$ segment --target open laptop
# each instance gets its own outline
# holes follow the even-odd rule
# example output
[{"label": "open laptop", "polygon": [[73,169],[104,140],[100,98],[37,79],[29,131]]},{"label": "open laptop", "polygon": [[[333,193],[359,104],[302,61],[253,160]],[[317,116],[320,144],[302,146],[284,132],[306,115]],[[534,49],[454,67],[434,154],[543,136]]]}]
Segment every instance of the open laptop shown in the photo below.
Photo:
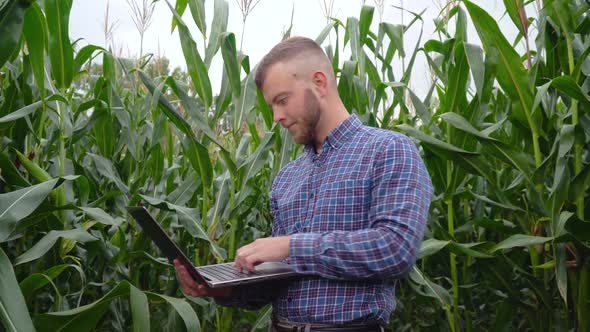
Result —
[{"label": "open laptop", "polygon": [[254,272],[241,272],[233,267],[233,263],[226,263],[209,265],[196,267],[191,262],[175,243],[149,213],[145,207],[139,206],[134,206],[130,207],[126,207],[127,210],[154,242],[171,263],[176,257],[184,264],[191,275],[198,283],[204,283],[213,288],[231,286],[285,278],[291,277],[297,275],[288,264],[277,262],[271,262],[263,263],[257,266]]}]

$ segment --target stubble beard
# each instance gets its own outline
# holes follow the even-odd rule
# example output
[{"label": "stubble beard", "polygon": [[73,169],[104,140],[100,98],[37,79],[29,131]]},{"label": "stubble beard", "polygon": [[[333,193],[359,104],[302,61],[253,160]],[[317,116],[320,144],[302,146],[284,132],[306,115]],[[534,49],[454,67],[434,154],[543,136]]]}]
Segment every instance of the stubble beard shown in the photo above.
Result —
[{"label": "stubble beard", "polygon": [[316,139],[315,135],[316,129],[320,119],[321,113],[321,108],[319,102],[317,98],[309,88],[304,91],[304,110],[300,126],[301,132],[294,135],[294,139],[297,144],[314,145]]}]

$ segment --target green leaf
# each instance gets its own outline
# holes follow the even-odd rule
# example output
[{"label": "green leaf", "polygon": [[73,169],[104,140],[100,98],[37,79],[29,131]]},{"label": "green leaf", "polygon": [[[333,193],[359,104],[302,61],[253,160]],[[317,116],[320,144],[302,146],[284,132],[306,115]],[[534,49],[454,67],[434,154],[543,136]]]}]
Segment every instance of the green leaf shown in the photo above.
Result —
[{"label": "green leaf", "polygon": [[59,276],[59,275],[69,267],[77,267],[76,265],[66,264],[62,264],[53,266],[42,273],[35,273],[26,277],[25,279],[21,281],[19,285],[25,299],[29,299],[33,292],[43,287]]},{"label": "green leaf", "polygon": [[[177,0],[175,3],[175,11],[182,17],[188,5],[188,0]],[[172,17],[171,34],[175,29],[178,23],[175,16]]]},{"label": "green leaf", "polygon": [[483,89],[485,81],[485,68],[484,61],[483,52],[482,48],[478,45],[468,44],[470,43],[465,43],[464,45],[468,63],[472,74],[473,81],[476,87],[477,94],[481,99],[483,95]]},{"label": "green leaf", "polygon": [[534,163],[530,156],[520,151],[515,150],[514,148],[502,142],[490,141],[483,141],[483,149],[482,153],[487,156],[493,156],[519,170],[527,180],[531,181],[533,173],[533,167]]},{"label": "green leaf", "polygon": [[8,193],[0,194],[0,242],[6,240],[14,230],[18,222],[28,216],[44,201],[51,191],[62,182],[58,179],[54,179],[45,182]]},{"label": "green leaf", "polygon": [[566,306],[568,302],[567,288],[568,280],[566,266],[566,245],[562,243],[557,243],[553,246],[555,258],[556,263],[555,268],[556,269],[555,274],[557,286],[560,295],[563,300]]},{"label": "green leaf", "polygon": [[474,222],[474,225],[496,232],[503,234],[507,234],[511,235],[516,234],[519,232],[517,228],[513,226],[506,225],[506,223],[501,221],[488,219],[479,219]]},{"label": "green leaf", "polygon": [[155,301],[159,301],[163,300],[169,303],[176,311],[180,316],[184,322],[187,331],[201,332],[199,318],[190,304],[185,300],[171,297],[160,294],[150,292],[146,292],[149,298],[153,299]]},{"label": "green leaf", "polygon": [[243,183],[246,183],[251,180],[257,175],[258,175],[264,166],[268,161],[266,157],[268,153],[274,145],[274,139],[275,137],[274,132],[266,132],[264,139],[253,154],[249,156],[239,168],[243,173]]},{"label": "green leaf", "polygon": [[555,268],[556,264],[555,260],[551,260],[542,264],[531,266],[532,268],[537,269],[551,269]]},{"label": "green leaf", "polygon": [[507,299],[497,304],[495,309],[496,313],[495,319],[492,325],[489,330],[491,332],[506,332],[511,331],[513,321],[518,311],[514,310],[511,299]]},{"label": "green leaf", "polygon": [[453,112],[445,112],[439,116],[454,127],[463,131],[479,138],[483,140],[498,141],[481,132],[471,125],[465,118],[460,115]]},{"label": "green leaf", "polygon": [[533,102],[533,94],[528,82],[528,75],[517,52],[512,48],[499,28],[495,19],[491,17],[488,13],[468,0],[463,1],[470,15],[487,54],[492,57],[497,64],[496,68],[497,72],[497,79],[504,92],[513,100],[517,103],[514,109],[516,118],[525,126],[529,126],[534,133],[539,133],[539,126],[541,126],[541,114],[537,112],[531,115]]},{"label": "green leaf", "polygon": [[195,89],[202,100],[206,110],[208,111],[211,105],[213,100],[211,84],[208,74],[207,67],[203,61],[199,53],[195,42],[192,38],[188,28],[167,0],[166,1],[170,9],[177,20],[180,40],[188,71]]},{"label": "green leaf", "polygon": [[0,320],[5,329],[11,332],[24,332],[35,331],[24,297],[20,290],[11,262],[0,247]]},{"label": "green leaf", "polygon": [[407,124],[397,125],[396,127],[410,136],[419,140],[422,144],[426,144],[438,150],[446,152],[462,154],[476,156],[480,154],[473,152],[467,151],[455,146],[430,136]]},{"label": "green leaf", "polygon": [[467,83],[469,76],[469,68],[464,45],[462,41],[458,41],[453,48],[453,60],[447,65],[449,66],[448,73],[448,82],[444,102],[445,112],[449,112],[465,110],[467,109],[466,105],[467,103],[465,90],[467,92]]},{"label": "green leaf", "polygon": [[150,205],[170,211],[175,211],[181,224],[184,226],[191,236],[207,241],[209,243],[214,254],[220,261],[225,259],[228,256],[224,249],[218,246],[209,237],[199,221],[198,222],[199,216],[198,209],[195,209],[177,205],[155,198],[150,197],[143,195],[139,196]]},{"label": "green leaf", "polygon": [[45,17],[38,3],[35,2],[26,12],[24,20],[25,20],[24,28],[23,30],[36,82],[41,95],[41,98],[44,99],[46,95],[45,86],[45,65],[44,56],[48,41],[47,40],[47,25]]},{"label": "green leaf", "polygon": [[372,6],[362,5],[361,12],[359,20],[359,42],[361,46],[365,44],[367,37],[368,32],[369,34],[371,24],[373,19],[374,11],[374,7]]},{"label": "green leaf", "polygon": [[520,8],[523,6],[522,0],[503,0],[506,10],[514,24],[519,30],[521,34],[525,34],[524,28],[522,25],[519,13]]},{"label": "green leaf", "polygon": [[[347,32],[349,36],[350,40],[350,47],[352,58],[352,60],[358,62],[359,72],[359,77],[364,78],[365,76],[365,60],[364,53],[362,49],[362,45],[360,39],[359,22],[357,18],[353,17],[349,17],[347,21]],[[358,111],[363,111],[362,109]]]},{"label": "green leaf", "polygon": [[216,178],[216,182],[215,187],[218,188],[215,197],[214,204],[208,212],[208,218],[206,218],[212,222],[211,226],[209,226],[208,232],[220,222],[224,215],[224,211],[228,211],[230,195],[229,192],[231,180],[227,171]]},{"label": "green leaf", "polygon": [[526,247],[539,244],[542,244],[551,240],[555,237],[547,237],[533,236],[521,234],[517,234],[512,236],[499,243],[491,249],[491,252],[494,252],[498,250],[504,249],[508,249],[516,247]]},{"label": "green leaf", "polygon": [[260,310],[258,316],[258,317],[252,326],[252,327],[249,332],[254,332],[261,329],[265,328],[271,323],[272,311],[272,307],[271,305],[267,305],[267,306]]},{"label": "green leaf", "polygon": [[130,283],[126,281],[122,281],[100,299],[92,303],[69,310],[53,312],[38,315],[34,318],[35,325],[40,332],[46,331],[49,332],[57,331],[68,332],[79,332],[95,330],[97,324],[107,310],[112,300],[129,294]]},{"label": "green leaf", "polygon": [[448,290],[433,282],[429,279],[415,266],[414,266],[409,275],[410,280],[421,287],[417,291],[423,295],[439,300],[440,305],[451,305],[452,301],[452,298]]},{"label": "green leaf", "polygon": [[116,185],[119,190],[124,193],[129,193],[129,188],[124,184],[119,175],[118,172],[111,161],[101,156],[91,153],[87,153],[87,157],[94,162],[95,167],[97,172],[106,180]]},{"label": "green leaf", "polygon": [[0,175],[6,180],[8,184],[23,187],[27,187],[31,185],[21,174],[17,169],[14,164],[10,159],[9,155],[4,151],[0,151]]},{"label": "green leaf", "polygon": [[569,96],[590,107],[590,96],[583,91],[582,89],[571,76],[559,76],[561,77],[554,78],[551,82],[551,86],[555,88]]},{"label": "green leaf", "polygon": [[579,197],[583,197],[590,187],[590,164],[587,164],[581,172],[573,178],[570,185],[568,199],[573,202]]},{"label": "green leaf", "polygon": [[467,41],[467,20],[466,15],[464,11],[461,7],[457,6],[453,9],[456,9],[456,14],[455,39],[462,44]]},{"label": "green leaf", "polygon": [[200,174],[202,182],[209,188],[212,177],[212,164],[206,147],[198,141],[194,134],[190,125],[175,109],[173,105],[168,100],[160,91],[163,86],[162,84],[160,89],[157,89],[152,81],[144,72],[139,70],[139,76],[143,83],[159,102],[162,110],[169,120],[173,122],[177,128],[187,136],[190,140],[191,148],[194,150],[195,154],[194,158],[190,160],[196,171]]},{"label": "green leaf", "polygon": [[315,41],[317,44],[321,45],[325,40],[328,36],[330,32],[334,29],[336,23],[334,22],[330,22],[332,23],[328,23],[316,38]]},{"label": "green leaf", "polygon": [[450,240],[446,241],[439,240],[437,239],[432,238],[424,241],[422,243],[419,254],[418,255],[418,259],[419,259],[430,256],[438,252],[444,248],[451,242]]},{"label": "green leaf", "polygon": [[211,30],[209,38],[209,42],[206,49],[205,54],[205,63],[208,69],[210,66],[213,58],[219,49],[221,44],[221,36],[227,29],[229,13],[229,8],[228,4],[226,0],[214,0],[214,14],[211,26]]},{"label": "green leaf", "polygon": [[84,212],[95,220],[102,224],[106,225],[119,226],[120,222],[115,221],[115,219],[114,219],[103,210],[99,208],[89,207],[80,207],[79,209]]},{"label": "green leaf", "polygon": [[69,17],[72,4],[72,0],[45,0],[45,10],[49,35],[49,41],[48,48],[52,70],[52,75],[60,89],[64,90],[70,86],[73,78],[74,65],[73,58],[73,49],[69,37]]},{"label": "green leaf", "polygon": [[74,67],[75,73],[78,73],[81,69],[84,64],[90,59],[96,51],[104,52],[108,52],[105,49],[99,46],[93,45],[86,45],[78,51],[75,57],[74,62]]},{"label": "green leaf", "polygon": [[150,331],[150,321],[149,304],[146,295],[142,291],[130,284],[130,302],[132,315],[133,327],[134,332]]},{"label": "green leaf", "polygon": [[[396,25],[388,23],[380,23],[380,29],[382,26],[390,41],[390,48],[394,51],[398,51],[401,58],[405,57],[404,45],[403,40],[403,25]],[[386,59],[389,59],[389,50],[388,55]],[[391,57],[394,56],[392,52]]]},{"label": "green leaf", "polygon": [[513,211],[520,212],[524,213],[525,211],[518,207],[513,205],[508,202],[504,203],[497,202],[493,200],[486,196],[477,194],[472,192],[471,194],[477,199],[481,201],[501,208],[509,211]]},{"label": "green leaf", "polygon": [[[165,82],[180,99],[184,109],[192,116],[192,120],[199,130],[203,132],[207,138],[220,147],[222,150],[227,151],[219,141],[216,135],[208,125],[206,115],[201,113],[202,111],[193,98],[188,95],[187,91],[181,88],[176,80],[172,77],[168,77]],[[174,122],[178,122],[187,121],[175,111],[170,113],[171,119]],[[182,128],[178,128],[184,131],[192,126],[187,122],[186,124],[182,124]],[[174,110],[173,106],[165,101],[166,109]],[[161,98],[159,102],[163,102]]]},{"label": "green leaf", "polygon": [[0,39],[0,68],[2,68],[7,60],[8,60],[18,46],[23,30],[23,23],[26,9],[30,5],[30,1],[18,0],[8,1],[7,5],[0,9],[0,36],[3,36]]},{"label": "green leaf", "polygon": [[553,222],[553,236],[557,238],[558,237],[562,235],[563,235],[566,223],[567,223],[574,214],[573,212],[566,211],[562,211],[559,216],[559,219]]},{"label": "green leaf", "polygon": [[17,258],[14,265],[19,265],[39,258],[46,254],[55,244],[59,238],[69,239],[84,243],[99,240],[82,229],[73,229],[71,230],[60,231],[52,230],[28,250]]},{"label": "green leaf", "polygon": [[234,132],[238,133],[243,123],[247,118],[251,110],[255,107],[257,100],[257,88],[255,82],[255,71],[249,73],[243,83],[242,93],[239,99],[235,105],[234,120],[233,126]]},{"label": "green leaf", "polygon": [[461,243],[451,242],[449,245],[449,250],[457,255],[464,255],[472,257],[481,258],[490,258],[494,257],[494,256],[487,254],[472,249],[470,248],[481,244],[482,243]]},{"label": "green leaf", "polygon": [[238,63],[236,47],[235,35],[230,32],[224,32],[221,37],[222,40],[221,51],[224,62],[225,72],[227,73],[228,77],[232,90],[233,95],[237,98],[241,95],[240,76],[240,68]]},{"label": "green leaf", "polygon": [[28,115],[38,110],[42,104],[42,101],[37,101],[20,109],[5,116],[1,118],[0,119],[0,123],[6,123],[14,121],[23,118]]},{"label": "green leaf", "polygon": [[[205,17],[205,6],[204,4],[205,0],[189,0],[188,5],[189,3],[190,10],[196,25],[197,25],[198,29],[202,32],[203,36],[205,36],[207,27]],[[181,16],[181,13],[178,14]],[[175,5],[178,6],[178,4]]]}]

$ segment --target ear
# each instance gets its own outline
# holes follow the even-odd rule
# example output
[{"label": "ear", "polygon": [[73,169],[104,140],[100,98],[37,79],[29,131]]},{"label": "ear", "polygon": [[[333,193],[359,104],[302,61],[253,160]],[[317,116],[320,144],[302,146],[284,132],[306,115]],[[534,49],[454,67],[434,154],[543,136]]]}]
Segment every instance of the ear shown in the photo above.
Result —
[{"label": "ear", "polygon": [[317,93],[322,97],[326,95],[328,86],[328,81],[327,77],[325,73],[321,71],[316,71],[313,73],[312,80],[312,84]]}]

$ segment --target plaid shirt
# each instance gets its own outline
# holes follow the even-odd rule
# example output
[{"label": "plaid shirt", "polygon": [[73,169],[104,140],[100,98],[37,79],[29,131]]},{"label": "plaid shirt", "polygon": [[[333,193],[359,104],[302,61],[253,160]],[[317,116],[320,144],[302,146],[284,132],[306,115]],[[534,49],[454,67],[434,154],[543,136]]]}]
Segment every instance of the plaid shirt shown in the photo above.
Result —
[{"label": "plaid shirt", "polygon": [[273,217],[273,236],[291,235],[289,257],[286,261],[298,272],[305,275],[292,281],[280,290],[280,283],[258,287],[249,286],[236,295],[231,303],[253,308],[271,299],[259,295],[272,293],[274,314],[291,322],[326,323],[336,324],[357,321],[388,323],[389,317],[395,306],[394,281],[410,270],[415,261],[421,243],[432,193],[431,181],[413,142],[401,133],[364,126],[354,114],[330,133],[324,142],[322,153],[317,155],[312,146],[306,146],[304,154],[281,170],[273,184],[270,201]]}]

